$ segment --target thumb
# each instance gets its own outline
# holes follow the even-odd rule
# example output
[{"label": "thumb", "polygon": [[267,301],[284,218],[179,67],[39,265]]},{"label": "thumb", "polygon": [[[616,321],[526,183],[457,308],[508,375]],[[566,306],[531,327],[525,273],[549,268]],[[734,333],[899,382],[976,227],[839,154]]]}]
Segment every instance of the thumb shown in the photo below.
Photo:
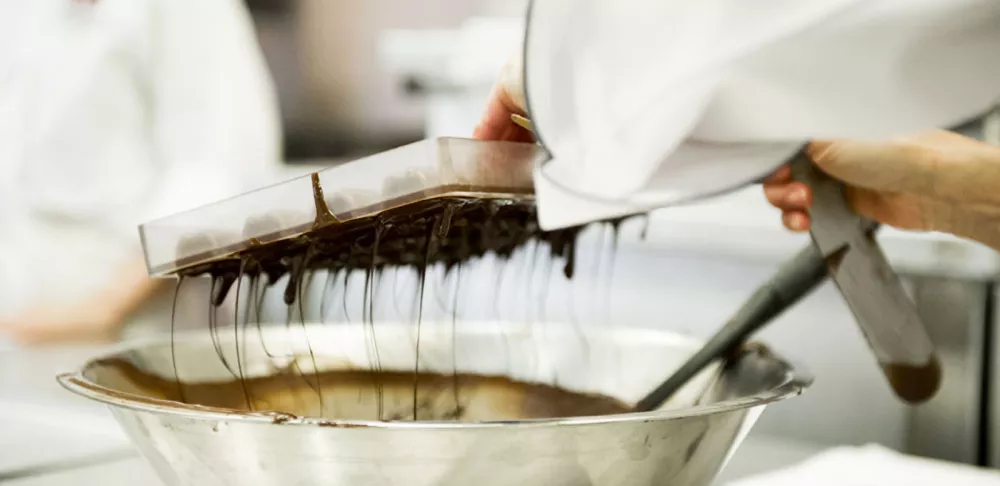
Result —
[{"label": "thumb", "polygon": [[1000,149],[957,134],[941,131],[936,131],[889,141],[862,141],[844,140],[811,142],[806,152],[824,172],[851,185],[874,191],[912,194],[959,202],[1000,202],[997,188],[1000,184]]},{"label": "thumb", "polygon": [[522,70],[521,55],[515,55],[505,65],[500,74],[497,82],[490,93],[485,110],[473,133],[474,138],[485,140],[500,140],[526,142],[534,142],[534,137],[531,132],[515,124],[511,119],[512,114],[525,115],[525,101]]},{"label": "thumb", "polygon": [[520,50],[507,61],[500,74],[498,84],[500,90],[503,94],[502,100],[508,109],[513,113],[522,114],[526,114],[526,101],[523,74],[523,56]]}]

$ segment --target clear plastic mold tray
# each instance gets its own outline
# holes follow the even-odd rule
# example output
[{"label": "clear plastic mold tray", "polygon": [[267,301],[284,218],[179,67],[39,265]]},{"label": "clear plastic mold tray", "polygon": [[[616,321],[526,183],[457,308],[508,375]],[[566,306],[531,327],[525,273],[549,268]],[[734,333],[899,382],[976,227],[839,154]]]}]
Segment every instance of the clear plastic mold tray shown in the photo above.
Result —
[{"label": "clear plastic mold tray", "polygon": [[140,225],[140,235],[150,276],[166,276],[193,267],[233,258],[244,250],[296,237],[316,229],[372,216],[384,211],[431,198],[470,197],[529,201],[533,199],[532,168],[546,156],[544,150],[535,144],[504,142],[489,142],[458,138],[440,138],[421,141],[184,212]]}]

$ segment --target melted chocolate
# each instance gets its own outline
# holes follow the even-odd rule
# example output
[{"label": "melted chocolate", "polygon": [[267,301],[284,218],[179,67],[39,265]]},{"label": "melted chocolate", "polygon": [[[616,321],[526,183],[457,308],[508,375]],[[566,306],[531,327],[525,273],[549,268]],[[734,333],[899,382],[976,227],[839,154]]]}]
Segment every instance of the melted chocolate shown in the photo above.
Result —
[{"label": "melted chocolate", "polygon": [[319,178],[319,174],[315,172],[311,174],[311,181],[316,215],[316,219],[314,223],[314,227],[319,227],[338,222],[338,221],[328,206],[324,194]]},{"label": "melted chocolate", "polygon": [[[532,240],[547,243],[553,256],[566,260],[564,272],[567,277],[573,276],[576,240],[581,226],[544,233],[538,226],[534,208],[532,204],[450,197],[424,200],[384,211],[376,216],[318,227],[296,238],[250,247],[227,258],[196,266],[180,272],[183,276],[211,275],[221,279],[220,291],[213,300],[221,303],[239,271],[242,259],[248,259],[253,265],[244,265],[244,274],[252,277],[265,273],[271,283],[290,272],[294,277],[303,270],[322,269],[333,270],[379,268],[390,266],[410,266],[420,268],[441,263],[448,267],[491,253],[505,258]],[[286,303],[294,301],[294,284],[290,282],[291,289],[286,293]],[[432,243],[433,247],[428,258],[428,246]],[[309,256],[306,262],[301,261],[307,252]]]},{"label": "melted chocolate", "polygon": [[[384,402],[384,420],[413,420],[414,376],[412,372],[374,372],[366,370],[325,371],[314,375],[321,384],[322,402],[314,388],[303,382],[302,376],[288,369],[269,376],[225,381],[181,384],[184,396],[179,395],[178,384],[171,378],[165,378],[142,371],[130,362],[119,359],[108,359],[97,364],[95,372],[102,375],[102,381],[112,381],[119,392],[138,394],[147,399],[167,400],[243,413],[264,411],[332,420],[378,420],[376,402]],[[626,413],[630,410],[624,403],[603,395],[577,393],[548,385],[519,382],[505,377],[464,374],[449,375],[420,373],[416,412],[418,420],[494,421],[575,417]],[[376,383],[381,391],[381,398],[376,395]]]},{"label": "melted chocolate", "polygon": [[942,377],[942,371],[937,357],[933,357],[928,363],[922,366],[903,365],[897,364],[883,365],[882,369],[896,394],[901,398],[911,404],[921,404],[934,396],[940,385]]},{"label": "melted chocolate", "polygon": [[[284,232],[301,232],[298,236],[282,239],[265,236],[266,244],[255,238],[236,246],[225,257],[197,255],[184,259],[193,262],[208,258],[212,261],[184,268],[179,274],[189,276],[208,274],[221,279],[222,284],[212,301],[223,302],[242,265],[243,274],[252,277],[265,273],[271,283],[290,272],[293,276],[307,269],[327,269],[332,270],[378,268],[386,266],[409,266],[420,267],[442,263],[448,268],[465,261],[491,253],[506,257],[532,240],[548,243],[553,256],[565,259],[564,273],[568,278],[574,274],[576,237],[583,226],[545,232],[538,227],[533,199],[523,196],[513,196],[509,199],[493,199],[459,195],[469,191],[483,192],[484,188],[442,187],[414,202],[412,196],[353,211],[357,216],[375,211],[374,215],[358,218],[350,214],[344,215],[347,221],[342,222],[331,212],[318,177],[314,172],[311,180],[316,217],[310,227],[290,229]],[[286,303],[294,300],[294,290],[286,292]],[[429,245],[433,245],[431,258],[425,258]],[[624,218],[608,221],[617,226]],[[309,268],[296,268],[303,263]],[[308,253],[307,263],[301,259]]]}]

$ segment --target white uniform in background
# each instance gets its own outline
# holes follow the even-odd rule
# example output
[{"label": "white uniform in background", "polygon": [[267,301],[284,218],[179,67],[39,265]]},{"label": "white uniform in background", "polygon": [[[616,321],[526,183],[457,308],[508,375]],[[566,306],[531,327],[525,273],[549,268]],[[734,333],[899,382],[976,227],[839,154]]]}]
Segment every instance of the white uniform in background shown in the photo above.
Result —
[{"label": "white uniform in background", "polygon": [[[136,225],[149,220],[258,187],[280,163],[281,132],[276,96],[248,13],[240,0],[0,0],[0,318],[31,307],[78,300],[106,285],[123,264],[142,256]],[[163,319],[163,301],[146,310],[145,315]]]}]

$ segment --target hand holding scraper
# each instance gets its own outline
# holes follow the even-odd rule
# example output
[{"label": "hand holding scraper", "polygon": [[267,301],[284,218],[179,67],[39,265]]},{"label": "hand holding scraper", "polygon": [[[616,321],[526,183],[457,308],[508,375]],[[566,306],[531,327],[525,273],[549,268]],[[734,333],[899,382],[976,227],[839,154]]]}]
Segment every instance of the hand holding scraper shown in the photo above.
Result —
[{"label": "hand holding scraper", "polygon": [[941,379],[941,370],[930,339],[911,300],[907,297],[899,279],[888,264],[873,236],[878,224],[858,215],[848,206],[843,184],[831,178],[818,169],[803,151],[791,164],[792,177],[808,185],[814,201],[809,211],[813,243],[784,265],[775,276],[752,295],[730,321],[664,383],[637,404],[636,409],[642,411],[658,408],[689,380],[711,362],[732,352],[750,336],[810,292],[829,275],[847,302],[895,393],[906,402],[916,404],[930,399],[937,392]]},{"label": "hand holding scraper", "polygon": [[[751,296],[729,322],[669,378],[636,405],[635,411],[646,411],[658,408],[686,383],[714,360],[729,354],[754,333],[809,293],[829,275],[834,281],[858,322],[884,373],[897,396],[909,403],[921,403],[933,397],[940,385],[941,370],[930,339],[915,308],[873,237],[878,224],[855,213],[848,205],[844,185],[818,169],[803,149],[790,164],[792,177],[808,186],[811,191],[813,203],[809,211],[813,243],[784,265],[774,277]],[[533,132],[533,125],[528,118],[515,114],[510,118],[516,125]]]}]

